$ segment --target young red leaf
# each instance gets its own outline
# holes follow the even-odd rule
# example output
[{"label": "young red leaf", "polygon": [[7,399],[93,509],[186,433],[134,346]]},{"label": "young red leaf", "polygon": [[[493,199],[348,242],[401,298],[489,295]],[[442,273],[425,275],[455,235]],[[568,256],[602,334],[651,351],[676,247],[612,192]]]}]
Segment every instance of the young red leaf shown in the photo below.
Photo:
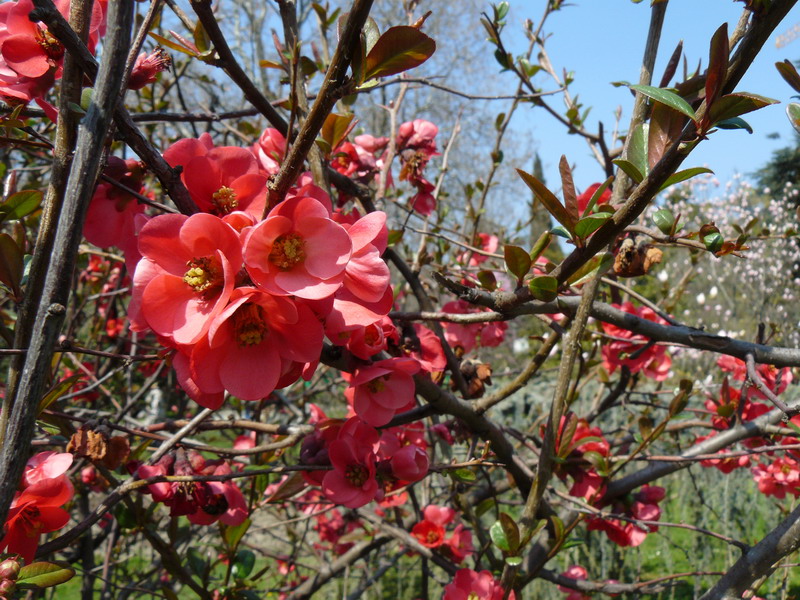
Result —
[{"label": "young red leaf", "polygon": [[776,100],[757,95],[744,92],[739,92],[726,95],[718,99],[712,106],[709,115],[710,122],[712,124],[738,116],[764,107],[779,102]]},{"label": "young red leaf", "polygon": [[707,71],[705,89],[706,103],[708,107],[711,107],[719,94],[724,83],[727,72],[729,57],[729,49],[727,29],[727,23],[723,23],[712,36],[710,48],[709,65]]},{"label": "young red leaf", "polygon": [[787,59],[782,62],[776,62],[775,65],[783,79],[796,91],[800,93],[800,76],[792,62]]},{"label": "young red leaf", "polygon": [[562,183],[562,191],[565,203],[565,208],[575,222],[580,217],[579,212],[577,198],[570,166],[566,158],[563,154],[560,160],[559,167]]},{"label": "young red leaf", "polygon": [[367,80],[396,74],[418,66],[426,61],[435,52],[436,46],[435,41],[414,27],[406,26],[397,26],[389,29],[379,38],[367,56],[365,70],[364,79]]},{"label": "young red leaf", "polygon": [[648,137],[647,158],[648,166],[652,169],[659,161],[666,150],[678,139],[687,120],[685,116],[665,105],[660,103],[655,103],[652,110]]},{"label": "young red leaf", "polygon": [[516,169],[522,179],[548,211],[570,234],[574,234],[574,226],[576,221],[570,214],[553,193],[537,178],[519,169]]}]

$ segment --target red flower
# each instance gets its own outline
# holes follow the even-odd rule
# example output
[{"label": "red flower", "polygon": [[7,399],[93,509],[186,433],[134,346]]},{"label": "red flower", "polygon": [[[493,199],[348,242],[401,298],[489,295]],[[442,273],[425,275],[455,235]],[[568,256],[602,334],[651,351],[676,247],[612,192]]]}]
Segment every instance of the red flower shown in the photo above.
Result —
[{"label": "red flower", "polygon": [[272,294],[281,295],[291,295],[312,300],[319,300],[333,295],[345,278],[345,269],[352,253],[352,242],[346,230],[330,219],[329,211],[317,200],[307,196],[284,201],[271,210],[266,219],[250,230],[245,243],[244,254],[247,270],[256,285]]},{"label": "red flower", "polygon": [[[666,379],[672,364],[665,347],[655,344],[647,346],[648,341],[645,337],[604,322],[602,326],[606,334],[615,338],[624,338],[631,341],[613,340],[602,347],[603,367],[611,374],[622,365],[627,366],[634,373],[643,372],[645,376],[656,381],[662,381]],[[626,302],[616,307],[623,311],[660,324],[667,324],[653,310],[647,307],[636,308],[632,303]]]},{"label": "red flower", "polygon": [[[592,197],[599,188],[601,184],[597,183],[594,183],[587,188],[583,193],[578,196],[577,200],[579,213],[582,214],[586,209]],[[607,204],[611,199],[612,194],[610,188],[606,188],[602,194],[601,194],[596,203],[596,207],[602,204]]]},{"label": "red flower", "polygon": [[69,513],[60,507],[68,502],[73,494],[73,489],[65,477],[43,479],[28,487],[15,498],[9,511],[4,529],[5,533],[0,542],[0,551],[5,550],[10,553],[20,554],[27,563],[33,562],[40,534],[55,531],[65,526],[69,520]]},{"label": "red flower", "polygon": [[150,54],[143,52],[137,58],[134,64],[130,79],[127,87],[132,90],[138,90],[156,81],[156,77],[160,72],[170,70],[172,63],[172,58],[159,46]]},{"label": "red flower", "polygon": [[[504,591],[500,584],[488,570],[477,572],[470,569],[460,569],[456,574],[452,583],[448,584],[444,590],[443,600],[502,600],[504,596]],[[512,590],[506,597],[510,600],[515,600],[515,594]]]},{"label": "red flower", "polygon": [[233,290],[227,305],[213,321],[208,330],[208,334],[195,345],[191,353],[190,364],[192,379],[203,393],[212,394],[226,390],[242,400],[259,400],[265,398],[278,386],[286,368],[293,362],[303,363],[316,361],[322,348],[323,333],[321,324],[307,307],[279,296],[273,296],[251,287],[241,287]]},{"label": "red flower", "polygon": [[213,215],[199,213],[189,217],[182,215],[161,215],[150,220],[139,233],[139,248],[144,258],[138,264],[134,277],[134,286],[129,313],[134,330],[150,329],[177,344],[194,344],[207,332],[213,318],[224,309],[233,290],[235,277],[242,265],[241,248],[237,232]]},{"label": "red flower", "polygon": [[255,157],[249,150],[232,146],[214,147],[209,134],[203,134],[197,139],[181,139],[164,152],[164,159],[173,167],[183,166],[181,177],[193,200],[201,211],[223,216],[238,210],[247,212],[260,219],[266,203],[266,177],[260,173]]},{"label": "red flower", "polygon": [[375,427],[379,427],[386,424],[399,412],[413,406],[415,396],[413,375],[419,371],[419,362],[410,358],[390,358],[355,370],[345,395],[352,404],[355,412],[363,421]]}]

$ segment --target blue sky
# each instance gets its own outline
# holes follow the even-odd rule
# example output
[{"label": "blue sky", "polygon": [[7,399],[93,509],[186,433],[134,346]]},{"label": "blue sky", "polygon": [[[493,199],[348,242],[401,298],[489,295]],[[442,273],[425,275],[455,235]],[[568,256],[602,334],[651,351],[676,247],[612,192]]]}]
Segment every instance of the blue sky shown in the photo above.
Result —
[{"label": "blue sky", "polygon": [[[559,72],[565,68],[575,72],[575,81],[570,87],[571,93],[592,110],[587,121],[590,130],[596,131],[598,121],[603,121],[607,131],[613,126],[616,108],[622,106],[622,130],[627,129],[633,99],[628,89],[612,87],[611,81],[638,81],[641,59],[650,17],[649,0],[636,5],[630,0],[573,0],[573,6],[568,6],[548,18],[547,30],[555,33],[547,42],[548,54]],[[682,166],[709,166],[723,183],[736,173],[748,174],[763,165],[775,150],[792,143],[793,131],[785,114],[785,107],[794,92],[781,78],[774,66],[776,61],[800,59],[800,38],[781,48],[776,48],[775,39],[800,21],[800,6],[793,9],[777,29],[737,89],[774,98],[781,103],[744,116],[754,129],[753,135],[741,130],[719,131],[700,144]],[[743,3],[730,0],[671,0],[668,4],[654,78],[656,85],[675,46],[682,38],[690,72],[702,59],[703,69],[707,66],[709,41],[714,31],[725,21],[731,31],[741,15]],[[602,178],[602,173],[583,140],[566,134],[563,127],[539,110],[524,126],[529,127],[538,141],[548,183],[556,187],[558,158],[564,153],[577,168],[575,175],[576,185],[581,189]],[[540,16],[543,2],[525,0],[511,0],[507,32],[518,29],[524,18]],[[553,99],[554,106],[562,107],[561,99]],[[520,39],[516,51],[520,52],[524,42]],[[778,133],[780,137],[771,140],[768,135]]]}]

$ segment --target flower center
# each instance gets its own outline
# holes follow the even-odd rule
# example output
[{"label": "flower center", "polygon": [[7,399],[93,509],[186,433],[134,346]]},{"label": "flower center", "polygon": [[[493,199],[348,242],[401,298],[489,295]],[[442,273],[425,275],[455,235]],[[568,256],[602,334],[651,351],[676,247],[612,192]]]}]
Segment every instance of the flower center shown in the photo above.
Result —
[{"label": "flower center", "polygon": [[252,346],[260,344],[267,333],[268,329],[264,316],[263,310],[260,305],[251,303],[245,303],[234,313],[233,318],[236,342],[240,346]]},{"label": "flower center", "polygon": [[350,484],[355,487],[361,487],[367,480],[369,476],[368,470],[362,465],[349,465],[345,472],[345,477]]},{"label": "flower center", "polygon": [[380,393],[386,389],[385,376],[381,376],[366,383],[368,391],[374,394],[375,393]]},{"label": "flower center", "polygon": [[234,211],[239,205],[234,189],[224,186],[212,194],[212,203],[215,209],[212,209],[212,213],[218,215],[224,215]]},{"label": "flower center", "polygon": [[223,278],[221,270],[216,257],[203,257],[199,258],[193,258],[187,262],[187,269],[182,280],[199,294],[206,294],[222,286]]},{"label": "flower center", "polygon": [[304,261],[306,257],[305,248],[305,241],[298,233],[290,233],[279,237],[274,241],[269,256],[269,261],[279,269],[283,271],[288,271]]},{"label": "flower center", "polygon": [[36,41],[48,58],[54,61],[58,61],[64,56],[64,47],[47,29],[39,29],[36,34]]}]

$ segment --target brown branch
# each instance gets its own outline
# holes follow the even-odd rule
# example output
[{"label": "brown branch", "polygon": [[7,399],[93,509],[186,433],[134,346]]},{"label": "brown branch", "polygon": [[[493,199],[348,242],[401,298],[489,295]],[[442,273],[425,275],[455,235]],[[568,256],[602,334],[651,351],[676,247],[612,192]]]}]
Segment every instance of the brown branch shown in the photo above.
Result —
[{"label": "brown branch", "polygon": [[231,79],[241,90],[248,102],[252,105],[285,137],[289,135],[287,123],[258,89],[241,67],[231,51],[215,17],[210,0],[192,0],[192,6],[215,49],[219,58],[215,64],[226,72]]},{"label": "brown branch", "polygon": [[[118,105],[114,114],[114,121],[125,141],[153,172],[174,203],[183,214],[195,214],[198,210],[181,180],[179,173],[172,169],[135,124],[123,106]],[[94,82],[97,75],[97,62],[84,44],[54,6],[51,0],[36,0],[37,8],[30,16],[44,22],[54,37],[65,46],[68,52],[72,52],[84,73]]]},{"label": "brown branch", "polygon": [[325,120],[337,101],[347,90],[346,75],[354,54],[359,46],[359,37],[374,0],[355,0],[349,13],[323,82],[316,99],[274,181],[269,184],[268,200],[264,215],[274,206],[282,200],[299,175],[305,160]]},{"label": "brown branch", "polygon": [[80,128],[53,247],[53,254],[39,301],[36,320],[30,339],[30,343],[17,388],[13,391],[14,405],[10,413],[6,435],[0,456],[0,522],[4,521],[27,459],[25,449],[29,448],[34,432],[38,404],[43,394],[55,343],[65,316],[75,261],[82,233],[82,226],[101,166],[101,159],[114,110],[120,98],[120,87],[123,74],[118,65],[123,64],[128,50],[133,17],[133,0],[119,0],[109,5],[108,30],[102,62],[91,104]]}]

